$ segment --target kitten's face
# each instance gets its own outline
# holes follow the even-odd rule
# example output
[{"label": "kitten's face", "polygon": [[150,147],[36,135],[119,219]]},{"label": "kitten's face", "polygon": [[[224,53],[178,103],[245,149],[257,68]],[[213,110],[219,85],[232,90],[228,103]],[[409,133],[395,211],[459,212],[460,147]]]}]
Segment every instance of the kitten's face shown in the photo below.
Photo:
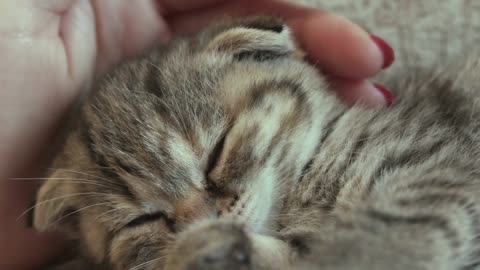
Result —
[{"label": "kitten's face", "polygon": [[34,223],[38,229],[45,230],[53,225],[67,230],[81,241],[90,255],[99,262],[121,269],[131,267],[167,251],[170,241],[187,228],[206,219],[231,218],[244,222],[250,229],[264,234],[276,229],[275,217],[282,204],[282,197],[291,181],[298,179],[314,150],[320,135],[321,111],[330,105],[331,95],[319,90],[325,88],[315,71],[304,62],[291,37],[288,28],[278,21],[271,19],[254,19],[214,27],[192,38],[179,40],[145,58],[120,67],[100,84],[96,93],[83,109],[82,119],[69,138],[65,148],[54,165],[57,169],[39,193]]}]

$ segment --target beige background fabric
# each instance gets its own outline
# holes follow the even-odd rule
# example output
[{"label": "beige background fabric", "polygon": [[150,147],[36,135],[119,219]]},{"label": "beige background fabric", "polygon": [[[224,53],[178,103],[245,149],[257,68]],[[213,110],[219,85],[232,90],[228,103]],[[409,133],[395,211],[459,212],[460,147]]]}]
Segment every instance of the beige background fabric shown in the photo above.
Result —
[{"label": "beige background fabric", "polygon": [[290,0],[294,2],[319,7],[343,15],[364,27],[373,33],[385,39],[394,47],[397,57],[395,64],[388,72],[394,72],[398,69],[413,66],[430,66],[436,63],[444,63],[450,59],[461,56],[467,51],[477,47],[480,43],[480,0]]}]

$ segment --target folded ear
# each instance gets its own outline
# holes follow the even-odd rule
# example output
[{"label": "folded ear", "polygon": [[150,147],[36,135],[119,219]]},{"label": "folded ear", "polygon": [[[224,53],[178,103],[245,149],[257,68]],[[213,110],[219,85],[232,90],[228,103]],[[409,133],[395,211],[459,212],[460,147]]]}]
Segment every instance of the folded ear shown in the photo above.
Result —
[{"label": "folded ear", "polygon": [[253,17],[255,18],[244,19],[238,22],[233,23],[231,27],[215,36],[212,41],[208,44],[207,49],[234,54],[237,58],[243,58],[252,56],[258,60],[263,60],[291,54],[299,51],[291,35],[290,30],[283,20],[275,17]]},{"label": "folded ear", "polygon": [[34,228],[41,232],[48,231],[53,231],[72,232],[77,223],[74,204],[72,198],[75,194],[72,186],[63,180],[69,177],[62,172],[58,172],[51,175],[49,179],[44,183],[37,194],[36,204],[33,211],[33,224]]}]

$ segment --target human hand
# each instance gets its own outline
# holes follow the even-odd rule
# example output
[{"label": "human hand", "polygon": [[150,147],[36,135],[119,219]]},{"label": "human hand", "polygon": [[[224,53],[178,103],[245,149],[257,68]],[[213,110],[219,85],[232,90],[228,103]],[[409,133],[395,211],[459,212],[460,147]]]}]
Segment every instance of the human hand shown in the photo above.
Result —
[{"label": "human hand", "polygon": [[196,30],[216,16],[225,14],[240,15],[259,13],[274,13],[286,17],[295,34],[308,52],[312,61],[329,74],[340,95],[350,102],[361,100],[370,105],[383,105],[392,100],[366,80],[390,64],[393,59],[393,52],[386,46],[378,46],[363,30],[341,17],[322,11],[309,9],[271,0],[244,1],[236,0],[204,0],[200,1],[178,0],[45,0],[41,1],[21,0],[0,0],[0,83],[1,87],[0,110],[0,250],[0,268],[13,269],[37,267],[50,258],[61,245],[52,245],[52,238],[40,237],[31,230],[21,226],[17,218],[26,208],[32,197],[35,189],[31,184],[3,180],[17,176],[34,176],[42,173],[34,169],[46,157],[43,153],[51,144],[61,121],[81,93],[85,93],[91,81],[120,60],[137,55],[157,42],[167,42],[175,33]]}]

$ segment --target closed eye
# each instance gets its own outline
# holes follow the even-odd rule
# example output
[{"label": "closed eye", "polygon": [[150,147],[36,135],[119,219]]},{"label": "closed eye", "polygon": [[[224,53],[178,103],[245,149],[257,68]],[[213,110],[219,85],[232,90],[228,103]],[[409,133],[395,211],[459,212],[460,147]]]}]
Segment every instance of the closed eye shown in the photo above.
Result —
[{"label": "closed eye", "polygon": [[226,136],[223,136],[222,138],[217,144],[210,155],[207,168],[205,174],[206,172],[206,178],[207,180],[206,187],[205,187],[207,191],[214,194],[218,194],[222,193],[222,192],[221,188],[215,185],[214,181],[211,180],[211,172],[215,169],[223,151]]},{"label": "closed eye", "polygon": [[222,138],[217,144],[210,155],[207,167],[206,173],[207,177],[208,175],[216,166],[218,162],[223,151],[226,136],[223,136]]},{"label": "closed eye", "polygon": [[134,227],[148,223],[160,220],[161,219],[165,219],[166,217],[166,215],[162,212],[158,212],[156,213],[150,214],[146,214],[138,217],[132,220],[126,224],[126,227]]},{"label": "closed eye", "polygon": [[174,220],[169,218],[164,212],[154,212],[156,213],[142,215],[132,220],[125,225],[126,228],[131,228],[152,223],[157,221],[164,220],[171,231],[175,232],[175,224]]}]

